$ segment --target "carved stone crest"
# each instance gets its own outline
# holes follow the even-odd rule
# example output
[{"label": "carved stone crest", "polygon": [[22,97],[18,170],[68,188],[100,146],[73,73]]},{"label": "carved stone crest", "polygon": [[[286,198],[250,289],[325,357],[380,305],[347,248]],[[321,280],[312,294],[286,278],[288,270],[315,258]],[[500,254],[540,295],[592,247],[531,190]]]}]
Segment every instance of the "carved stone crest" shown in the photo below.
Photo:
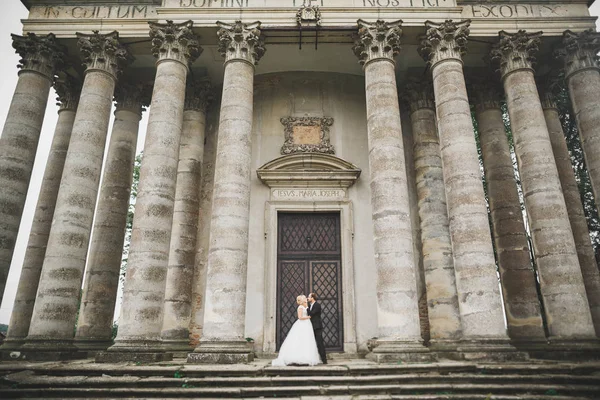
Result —
[{"label": "carved stone crest", "polygon": [[296,17],[297,24],[301,27],[303,23],[314,23],[318,26],[322,25],[321,24],[321,12],[318,6],[309,6],[303,5],[297,12]]},{"label": "carved stone crest", "polygon": [[327,117],[285,117],[280,120],[285,128],[285,141],[280,153],[284,155],[296,153],[316,153],[335,154],[334,148],[330,143],[329,128],[333,123],[333,118]]}]

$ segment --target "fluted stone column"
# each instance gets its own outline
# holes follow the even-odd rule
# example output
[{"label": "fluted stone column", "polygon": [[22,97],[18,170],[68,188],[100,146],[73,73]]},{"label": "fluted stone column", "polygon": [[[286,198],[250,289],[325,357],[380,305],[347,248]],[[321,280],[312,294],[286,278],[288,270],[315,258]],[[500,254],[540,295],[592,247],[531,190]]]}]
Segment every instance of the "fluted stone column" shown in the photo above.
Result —
[{"label": "fluted stone column", "polygon": [[569,30],[565,31],[563,35],[562,45],[557,52],[564,62],[565,74],[576,122],[581,139],[587,168],[594,193],[596,207],[600,210],[600,95],[600,65],[597,58],[597,54],[600,49],[600,34],[591,29],[580,33],[575,33]]},{"label": "fluted stone column", "polygon": [[551,340],[594,338],[595,334],[573,237],[547,127],[536,86],[532,67],[540,40],[541,33],[529,34],[522,30],[514,34],[500,31],[500,41],[493,49],[491,55],[494,62],[499,63],[506,97],[525,202],[548,327]]},{"label": "fluted stone column", "polygon": [[121,266],[123,246],[133,174],[133,169],[139,126],[143,109],[150,104],[150,86],[142,84],[128,84],[121,81],[115,91],[116,110],[115,115],[94,222],[92,238],[90,245],[87,267],[75,338],[77,348],[89,350],[104,350],[112,344],[112,326]]},{"label": "fluted stone column", "polygon": [[28,242],[8,330],[2,349],[17,348],[22,344],[28,333],[43,263],[62,174],[81,89],[81,83],[70,77],[55,83],[60,108],[58,112],[58,119],[48,157]]},{"label": "fluted stone column", "polygon": [[592,318],[595,328],[596,336],[600,336],[600,274],[596,261],[593,247],[590,239],[588,227],[579,191],[566,142],[556,103],[554,90],[558,89],[559,82],[552,79],[547,79],[539,85],[543,111],[548,130],[564,198],[574,239]]},{"label": "fluted stone column", "polygon": [[508,333],[513,342],[521,346],[529,346],[536,342],[545,343],[545,335],[540,305],[527,237],[514,172],[510,151],[501,109],[502,91],[501,85],[495,76],[482,76],[471,85],[475,100],[475,108],[483,160],[492,226],[508,327]]},{"label": "fluted stone column", "polygon": [[193,22],[189,21],[179,24],[167,20],[166,24],[150,23],[150,33],[153,55],[158,58],[142,164],[131,241],[118,334],[114,345],[108,350],[118,353],[96,360],[105,361],[141,359],[154,360],[162,358],[160,354],[151,352],[159,350],[168,259],[174,207],[180,144],[182,130],[186,82],[189,66],[201,53],[197,38],[192,31]]},{"label": "fluted stone column", "polygon": [[208,258],[203,336],[198,347],[188,357],[188,362],[219,363],[246,362],[252,359],[252,353],[245,340],[245,317],[249,222],[251,158],[251,132],[252,128],[254,67],[265,52],[260,35],[260,21],[248,25],[238,21],[234,24],[219,23],[219,51],[225,59],[225,67],[219,127],[209,251]]},{"label": "fluted stone column", "polygon": [[412,232],[398,98],[395,75],[395,57],[400,51],[401,21],[387,23],[381,19],[374,23],[358,20],[359,34],[353,49],[364,69],[365,75],[370,181],[377,292],[378,339],[373,343],[374,347],[371,357],[378,361],[389,361],[401,359],[417,360],[428,356],[422,342],[419,319],[417,285],[414,266]]},{"label": "fluted stone column", "polygon": [[[441,24],[426,22],[427,32],[418,51],[428,63],[432,72],[438,129],[448,210],[449,223],[463,335],[465,341],[474,343],[477,351],[485,351],[484,342],[494,350],[509,350],[503,344],[508,340],[506,332],[485,200],[463,70],[462,57],[466,51],[469,21],[446,21]],[[466,344],[464,348],[467,357],[471,357],[470,348]]]},{"label": "fluted stone column", "polygon": [[85,76],[65,163],[39,285],[26,346],[30,348],[43,348],[55,350],[70,348],[73,336],[88,245],[96,202],[114,89],[117,76],[121,68],[132,60],[119,41],[117,32],[104,35],[96,33],[90,35],[78,34],[80,51],[86,68]]},{"label": "fluted stone column", "polygon": [[192,351],[189,330],[192,312],[192,295],[199,212],[206,118],[206,111],[210,89],[209,81],[190,80],[187,85],[179,159],[169,259],[165,293],[164,315],[161,335],[163,348],[170,350]]},{"label": "fluted stone column", "polygon": [[456,348],[456,341],[461,338],[462,333],[452,253],[440,148],[436,125],[435,105],[433,97],[433,88],[431,80],[421,78],[408,81],[404,92],[405,100],[410,105],[412,129],[418,203],[421,231],[421,238],[427,297],[427,302],[432,348],[449,349]]},{"label": "fluted stone column", "polygon": [[12,35],[13,46],[21,57],[19,65],[19,77],[0,139],[0,201],[0,302],[3,295],[26,198],[49,94],[56,70],[62,66],[64,57],[64,47],[58,44],[54,35],[38,36],[30,32],[27,36]]}]

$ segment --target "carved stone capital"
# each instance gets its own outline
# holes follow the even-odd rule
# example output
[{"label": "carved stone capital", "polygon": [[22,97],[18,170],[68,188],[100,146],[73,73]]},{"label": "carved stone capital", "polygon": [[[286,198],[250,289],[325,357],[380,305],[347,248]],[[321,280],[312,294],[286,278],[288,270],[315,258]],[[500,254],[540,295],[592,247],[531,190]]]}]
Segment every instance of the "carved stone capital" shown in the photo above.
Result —
[{"label": "carved stone capital", "polygon": [[565,83],[562,77],[555,73],[548,73],[547,75],[541,76],[536,77],[536,81],[541,102],[543,109],[557,108],[557,96],[564,88]]},{"label": "carved stone capital", "polygon": [[111,75],[116,79],[125,67],[133,62],[133,57],[124,46],[120,43],[118,32],[114,31],[107,34],[101,34],[96,30],[91,34],[87,34],[77,33],[78,43],[86,71],[95,70],[101,70]]},{"label": "carved stone capital", "polygon": [[542,32],[528,33],[522,29],[513,34],[503,31],[499,32],[500,41],[491,49],[490,55],[492,63],[498,65],[502,78],[512,72],[522,69],[526,69],[533,70],[536,60],[535,54],[538,51],[541,40]]},{"label": "carved stone capital", "polygon": [[447,20],[442,23],[436,23],[429,21],[425,21],[426,33],[422,39],[418,51],[422,58],[426,61],[429,66],[433,66],[440,61],[448,59],[455,59],[461,61],[467,49],[467,40],[469,33],[470,20],[464,20],[459,22],[455,22],[451,20]]},{"label": "carved stone capital", "polygon": [[198,80],[189,78],[186,83],[185,110],[192,110],[206,112],[207,109],[210,103],[213,99],[212,92],[212,86],[207,79],[202,79]]},{"label": "carved stone capital", "polygon": [[203,50],[199,45],[198,38],[192,31],[193,21],[189,21],[177,24],[170,20],[165,24],[149,22],[150,30],[150,37],[152,41],[152,54],[159,60],[173,60],[178,61],[187,66],[195,61],[201,54]]},{"label": "carved stone capital", "polygon": [[401,99],[409,105],[411,113],[424,108],[435,109],[434,93],[433,88],[433,83],[431,79],[422,77],[410,77],[401,94]]},{"label": "carved stone capital", "polygon": [[491,74],[483,74],[474,76],[467,81],[467,86],[470,97],[474,100],[476,111],[482,111],[492,109],[500,109],[504,95],[503,87],[496,74],[489,73]]},{"label": "carved stone capital", "polygon": [[24,71],[33,71],[39,73],[52,80],[56,73],[64,64],[66,48],[58,43],[54,34],[50,34],[43,36],[39,36],[33,33],[29,33],[25,36],[19,36],[12,33],[13,47],[20,56],[18,68]]},{"label": "carved stone capital", "polygon": [[128,80],[125,82],[119,82],[115,90],[114,100],[116,103],[116,111],[123,110],[131,111],[137,113],[141,116],[142,112],[150,105],[153,85],[150,83],[144,82],[132,83]]},{"label": "carved stone capital", "polygon": [[63,78],[57,78],[54,82],[54,87],[57,94],[57,104],[60,108],[60,110],[69,110],[73,111],[77,109],[80,94],[82,86],[79,80],[70,75],[67,75]]},{"label": "carved stone capital", "polygon": [[284,126],[285,142],[281,149],[281,154],[284,155],[296,153],[316,153],[335,154],[334,148],[330,143],[329,128],[333,123],[333,118],[327,117],[284,117],[279,120]]},{"label": "carved stone capital", "polygon": [[567,78],[574,73],[583,70],[592,68],[595,69],[600,69],[599,58],[597,55],[600,50],[600,33],[590,29],[580,33],[575,33],[567,29],[563,34],[562,45],[556,51],[557,58],[561,58],[563,61]]},{"label": "carved stone capital", "polygon": [[261,39],[260,23],[259,21],[249,24],[244,24],[240,21],[236,21],[234,24],[230,24],[221,22],[216,22],[220,29],[217,31],[219,46],[218,50],[225,59],[226,63],[233,60],[245,61],[256,66],[266,51],[262,37]]},{"label": "carved stone capital", "polygon": [[382,59],[394,61],[394,58],[400,53],[400,40],[402,33],[401,25],[403,21],[386,22],[382,20],[378,20],[374,23],[370,23],[360,19],[358,21],[358,34],[353,47],[353,51],[358,58],[360,64],[364,66],[369,62],[378,59]]}]

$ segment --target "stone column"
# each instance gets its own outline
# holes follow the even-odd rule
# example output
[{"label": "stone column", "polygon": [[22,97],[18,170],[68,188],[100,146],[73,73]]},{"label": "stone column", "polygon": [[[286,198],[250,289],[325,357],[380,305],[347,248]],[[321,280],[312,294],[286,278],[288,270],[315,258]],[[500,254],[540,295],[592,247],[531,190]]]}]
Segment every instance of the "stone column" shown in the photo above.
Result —
[{"label": "stone column", "polygon": [[121,68],[132,60],[119,42],[117,32],[104,35],[96,33],[90,35],[78,34],[81,53],[86,69],[84,81],[66,158],[49,238],[26,346],[30,349],[65,350],[71,349],[89,240],[95,207],[116,78]]},{"label": "stone column", "polygon": [[534,252],[549,331],[550,339],[570,339],[593,338],[595,334],[573,237],[547,127],[536,86],[532,67],[540,40],[541,32],[529,34],[522,30],[514,34],[500,31],[500,41],[492,50],[491,57],[494,62],[499,63],[510,117],[515,149],[523,191],[524,200],[531,232]]},{"label": "stone column", "polygon": [[208,258],[203,336],[198,347],[188,357],[188,362],[219,363],[246,362],[252,360],[252,353],[245,340],[245,314],[248,247],[251,164],[251,134],[252,128],[254,67],[265,52],[260,35],[260,21],[248,25],[238,21],[234,24],[218,23],[219,52],[225,57],[225,67],[219,127],[209,251]]},{"label": "stone column", "polygon": [[462,333],[452,253],[440,148],[436,125],[435,105],[433,97],[433,88],[431,80],[420,78],[408,81],[405,90],[405,100],[409,104],[414,142],[414,156],[423,259],[427,296],[427,302],[432,348],[443,349],[455,349],[457,340],[461,339]]},{"label": "stone column", "polygon": [[80,349],[93,350],[104,350],[112,344],[112,332],[113,318],[119,280],[125,232],[133,174],[133,170],[139,125],[144,107],[150,104],[150,85],[120,83],[116,89],[114,98],[116,103],[115,115],[94,222],[93,232],[91,241],[75,339],[76,346]]},{"label": "stone column", "polygon": [[487,75],[475,80],[471,87],[475,100],[475,107],[484,167],[492,226],[508,327],[508,333],[513,342],[521,346],[529,346],[536,342],[546,343],[545,335],[533,268],[530,256],[529,246],[515,179],[513,166],[501,108],[502,88],[496,77]]},{"label": "stone column", "polygon": [[195,253],[197,240],[198,223],[206,120],[206,111],[210,89],[210,82],[189,79],[187,86],[183,118],[183,128],[180,148],[170,249],[165,294],[164,315],[161,336],[164,349],[186,351],[191,350],[189,329],[191,320]]},{"label": "stone column", "polygon": [[197,38],[192,31],[193,22],[189,21],[179,24],[167,20],[166,24],[150,23],[150,34],[153,54],[158,60],[148,124],[135,213],[134,217],[130,250],[124,288],[123,301],[117,338],[109,351],[120,352],[112,355],[105,353],[106,358],[98,361],[131,360],[159,360],[163,355],[154,352],[159,351],[167,270],[175,197],[175,191],[183,117],[186,82],[189,66],[201,53]]},{"label": "stone column", "polygon": [[[427,30],[419,51],[432,70],[438,129],[448,210],[448,214],[461,319],[464,339],[477,342],[476,346],[482,351],[481,342],[503,344],[507,338],[486,206],[469,104],[463,72],[462,56],[466,53],[469,21],[438,23],[426,22]],[[467,354],[469,349],[465,346]]]},{"label": "stone column", "polygon": [[0,211],[0,302],[4,291],[28,189],[49,94],[56,70],[62,66],[64,57],[64,47],[58,44],[54,35],[38,36],[30,32],[27,36],[12,35],[13,46],[21,57],[19,65],[19,77],[0,139]]},{"label": "stone column", "polygon": [[58,96],[58,104],[60,108],[58,112],[58,119],[48,157],[36,208],[30,233],[14,304],[6,339],[2,349],[17,348],[22,344],[28,333],[43,263],[62,174],[82,84],[69,77],[66,79],[57,81],[54,86]]},{"label": "stone column", "polygon": [[353,49],[364,69],[365,75],[370,181],[377,290],[378,339],[373,343],[374,349],[370,356],[380,362],[403,359],[408,360],[427,359],[420,332],[417,286],[414,264],[411,220],[397,89],[395,75],[395,57],[400,51],[401,21],[387,23],[379,19],[374,23],[358,20],[359,33]]},{"label": "stone column", "polygon": [[589,234],[588,227],[579,191],[566,142],[556,103],[554,90],[558,89],[559,82],[552,79],[546,79],[539,86],[543,111],[549,134],[563,194],[574,239],[592,318],[597,336],[600,336],[600,276]]},{"label": "stone column", "polygon": [[590,29],[580,33],[575,33],[569,30],[563,33],[562,47],[558,49],[557,54],[563,59],[565,70],[565,78],[567,82],[572,105],[583,148],[586,164],[594,193],[596,207],[600,210],[600,95],[600,66],[597,59],[597,54],[600,49],[600,34]]}]

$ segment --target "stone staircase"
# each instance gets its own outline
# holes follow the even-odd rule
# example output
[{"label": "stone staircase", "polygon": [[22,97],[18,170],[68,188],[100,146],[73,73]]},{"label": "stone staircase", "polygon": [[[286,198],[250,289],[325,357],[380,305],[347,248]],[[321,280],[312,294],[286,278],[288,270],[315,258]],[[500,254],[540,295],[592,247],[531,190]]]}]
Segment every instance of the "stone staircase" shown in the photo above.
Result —
[{"label": "stone staircase", "polygon": [[273,368],[269,366],[269,360],[259,360],[249,365],[189,365],[182,361],[146,365],[124,364],[96,364],[88,360],[60,363],[35,363],[17,362],[0,364],[0,399],[71,399],[75,398],[98,399],[146,398],[151,399],[192,398],[258,398],[263,397],[317,399],[404,399],[425,400],[444,399],[477,400],[552,399],[557,400],[600,399],[600,363],[535,362],[504,364],[491,364],[456,362],[423,364],[376,364],[363,360],[336,360],[329,366]]}]

